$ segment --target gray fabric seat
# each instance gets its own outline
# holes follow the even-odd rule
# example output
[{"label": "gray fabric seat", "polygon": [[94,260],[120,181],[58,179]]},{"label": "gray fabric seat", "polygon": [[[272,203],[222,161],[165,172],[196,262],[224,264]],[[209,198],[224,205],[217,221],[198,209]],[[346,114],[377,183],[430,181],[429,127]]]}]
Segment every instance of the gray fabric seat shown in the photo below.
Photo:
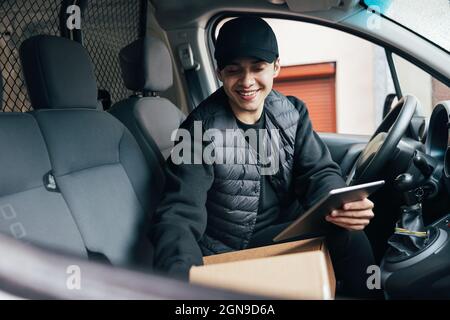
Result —
[{"label": "gray fabric seat", "polygon": [[142,148],[148,154],[150,149],[156,154],[158,150],[162,153],[161,162],[169,156],[174,143],[170,139],[173,131],[177,129],[186,117],[179,109],[166,98],[159,97],[158,93],[166,90],[172,86],[173,82],[172,65],[169,51],[163,42],[156,38],[148,36],[135,41],[121,50],[119,57],[123,80],[127,88],[137,93],[136,95],[117,103],[111,108],[110,112],[126,125],[135,137]]},{"label": "gray fabric seat", "polygon": [[[51,170],[51,166],[45,142],[36,121],[32,115],[23,113],[12,113],[0,112],[0,147],[1,151],[0,162],[0,232],[19,239],[59,251],[86,257],[87,253],[77,225],[63,197],[60,193],[49,191],[45,185],[45,178]],[[0,77],[0,108],[2,100],[2,86]]]},{"label": "gray fabric seat", "polygon": [[[147,239],[146,232],[151,216],[159,201],[163,186],[159,183],[164,175],[158,161],[150,162],[150,156],[145,156],[133,136],[123,124],[108,113],[97,110],[97,88],[92,64],[86,51],[80,44],[67,39],[51,36],[37,36],[24,41],[20,49],[20,54],[24,75],[32,105],[35,110],[31,115],[18,115],[34,122],[37,133],[34,138],[42,137],[41,144],[45,146],[48,153],[46,166],[41,168],[38,176],[50,171],[56,183],[57,191],[50,194],[64,200],[88,252],[92,256],[105,258],[115,265],[133,265],[137,263],[151,263],[152,252],[150,243]],[[51,238],[56,228],[65,233],[65,227],[59,223],[54,225],[54,220],[46,220],[45,228]],[[67,215],[56,207],[47,207],[45,211],[55,215]],[[19,143],[35,144],[31,138],[25,137]],[[37,216],[43,215],[44,208],[33,213]],[[45,199],[35,195],[36,202],[45,202]],[[39,162],[44,163],[45,152]],[[36,226],[31,225],[30,230]]]}]

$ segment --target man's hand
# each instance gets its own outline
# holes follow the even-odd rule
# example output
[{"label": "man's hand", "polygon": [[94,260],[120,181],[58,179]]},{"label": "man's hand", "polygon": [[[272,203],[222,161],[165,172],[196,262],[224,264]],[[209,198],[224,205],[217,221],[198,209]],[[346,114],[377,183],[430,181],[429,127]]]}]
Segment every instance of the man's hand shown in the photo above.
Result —
[{"label": "man's hand", "polygon": [[374,216],[372,209],[375,205],[369,199],[365,198],[365,199],[359,201],[351,202],[344,204],[342,208],[338,210],[334,210],[328,215],[325,218],[327,221],[348,230],[362,230],[368,225],[370,221]]}]

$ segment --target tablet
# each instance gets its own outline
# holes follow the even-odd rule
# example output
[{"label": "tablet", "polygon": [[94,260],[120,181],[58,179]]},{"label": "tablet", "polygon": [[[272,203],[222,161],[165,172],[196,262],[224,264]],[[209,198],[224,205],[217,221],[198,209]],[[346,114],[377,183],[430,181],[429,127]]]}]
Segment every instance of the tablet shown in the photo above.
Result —
[{"label": "tablet", "polygon": [[324,197],[292,223],[272,240],[276,242],[292,238],[310,234],[317,234],[324,233],[330,223],[325,220],[325,216],[329,214],[332,210],[339,209],[346,203],[361,200],[365,198],[385,184],[383,180],[331,190],[328,195]]}]

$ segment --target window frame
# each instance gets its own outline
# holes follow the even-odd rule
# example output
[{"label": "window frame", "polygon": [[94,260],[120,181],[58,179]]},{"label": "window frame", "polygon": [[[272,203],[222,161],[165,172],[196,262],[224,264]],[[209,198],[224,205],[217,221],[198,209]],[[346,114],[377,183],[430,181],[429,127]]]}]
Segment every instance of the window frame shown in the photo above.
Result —
[{"label": "window frame", "polygon": [[[225,11],[217,14],[210,18],[206,26],[207,40],[207,49],[211,62],[215,69],[218,68],[214,58],[215,38],[216,29],[220,22],[224,19],[235,17],[252,15],[264,18],[280,19],[294,21],[309,23],[330,28],[336,30],[338,30],[368,41],[383,48],[383,49],[396,54],[413,64],[444,84],[450,87],[450,79],[436,70],[410,55],[406,52],[384,41],[363,32],[341,25],[328,22],[311,17],[293,16],[288,15],[258,12],[247,13],[231,11]],[[215,76],[217,88],[220,84],[220,83],[216,76]],[[380,16],[384,19],[387,19],[383,16]]]}]

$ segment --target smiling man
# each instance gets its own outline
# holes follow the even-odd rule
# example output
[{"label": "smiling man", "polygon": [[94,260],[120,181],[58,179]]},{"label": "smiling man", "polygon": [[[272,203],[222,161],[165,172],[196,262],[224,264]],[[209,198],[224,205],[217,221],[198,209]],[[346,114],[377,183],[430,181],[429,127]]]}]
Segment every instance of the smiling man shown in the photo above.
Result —
[{"label": "smiling man", "polygon": [[[204,101],[190,114],[180,128],[194,135],[196,125],[201,124],[202,130],[214,130],[219,133],[235,130],[239,132],[257,131],[256,142],[247,139],[245,134],[236,136],[243,139],[243,143],[233,144],[234,139],[221,138],[210,139],[215,154],[227,154],[226,159],[248,159],[244,155],[254,155],[256,162],[192,163],[180,163],[172,156],[168,161],[165,195],[156,213],[154,226],[151,234],[155,249],[155,259],[156,267],[171,274],[187,277],[191,266],[202,265],[202,256],[272,244],[273,238],[304,210],[309,208],[332,189],[345,186],[339,167],[332,160],[328,149],[313,130],[306,107],[303,102],[293,97],[286,97],[272,89],[274,79],[280,72],[277,40],[270,26],[262,19],[255,17],[241,17],[229,21],[221,28],[216,45],[215,57],[218,66],[217,75],[224,85]],[[347,204],[341,209],[330,213],[326,219],[334,225],[333,230],[326,238],[337,279],[341,282],[344,294],[362,297],[372,295],[366,287],[367,267],[374,264],[372,250],[363,230],[373,216],[373,204],[367,199]],[[263,158],[267,155],[273,161],[275,156],[280,164],[275,172],[264,172]],[[205,145],[205,141],[192,141],[195,144]]]}]

